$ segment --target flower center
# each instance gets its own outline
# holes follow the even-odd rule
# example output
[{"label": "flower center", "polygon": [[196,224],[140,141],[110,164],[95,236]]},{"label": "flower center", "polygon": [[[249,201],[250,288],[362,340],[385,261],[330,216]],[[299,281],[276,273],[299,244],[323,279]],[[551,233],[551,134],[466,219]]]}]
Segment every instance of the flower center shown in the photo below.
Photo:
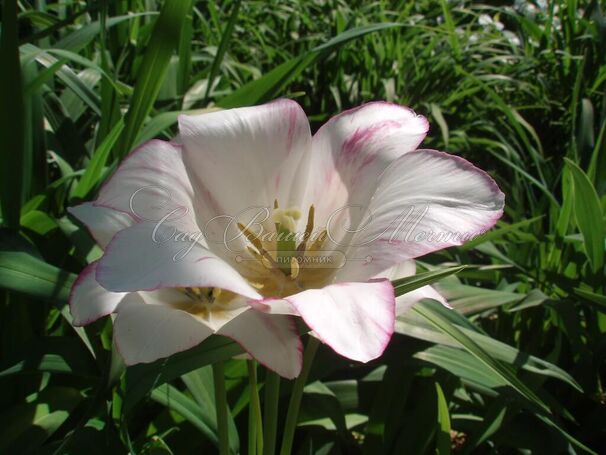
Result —
[{"label": "flower center", "polygon": [[182,310],[203,317],[207,317],[213,308],[213,306],[220,306],[228,303],[229,299],[225,300],[226,295],[222,300],[223,291],[219,288],[205,288],[188,287],[180,289],[189,299],[182,302],[176,305]]},{"label": "flower center", "polygon": [[[274,232],[264,235],[257,235],[239,222],[238,227],[243,235],[250,243],[248,250],[250,254],[249,258],[239,261],[239,273],[264,297],[283,297],[294,294],[306,289],[323,287],[330,281],[335,264],[336,255],[342,253],[322,249],[327,237],[326,229],[322,229],[319,233],[314,233],[315,210],[313,205],[309,207],[304,232],[297,232],[297,225],[302,216],[301,210],[295,207],[284,209],[280,208],[276,199],[270,219]],[[217,288],[204,288],[186,287],[179,290],[187,297],[173,306],[208,321],[222,317],[228,312],[236,310],[237,305],[232,305],[237,294]]]},{"label": "flower center", "polygon": [[302,291],[306,289],[322,287],[329,279],[332,274],[326,269],[331,267],[332,252],[321,250],[327,236],[323,229],[319,234],[314,233],[314,222],[315,210],[312,204],[309,209],[307,215],[307,220],[304,232],[297,232],[297,225],[302,216],[301,210],[296,207],[281,209],[276,199],[271,217],[275,231],[274,235],[270,236],[265,235],[257,236],[240,223],[238,226],[251,245],[247,248],[254,259],[243,264],[245,278],[264,296],[281,297]]},{"label": "flower center", "polygon": [[219,288],[211,288],[207,287],[202,288],[188,287],[178,289],[185,295],[185,299],[170,304],[175,308],[189,313],[212,325],[230,318],[229,313],[238,312],[240,306],[231,305],[237,295],[232,292],[223,290]]}]

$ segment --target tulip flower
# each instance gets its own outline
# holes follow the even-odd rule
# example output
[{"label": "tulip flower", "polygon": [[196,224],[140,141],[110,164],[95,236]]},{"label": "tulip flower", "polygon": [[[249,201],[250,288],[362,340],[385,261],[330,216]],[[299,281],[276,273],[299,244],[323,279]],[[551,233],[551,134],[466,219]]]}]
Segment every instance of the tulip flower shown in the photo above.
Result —
[{"label": "tulip flower", "polygon": [[179,117],[179,137],[173,142],[153,140],[132,151],[101,189],[96,200],[70,209],[71,213],[86,225],[105,253],[101,258],[84,269],[74,286],[70,302],[75,324],[82,325],[115,312],[114,338],[126,364],[149,362],[192,347],[214,333],[233,338],[255,359],[286,378],[298,376],[303,356],[295,319],[301,318],[317,338],[344,357],[365,363],[381,355],[393,334],[395,317],[423,297],[444,300],[429,286],[396,299],[390,280],[415,273],[412,259],[462,242],[492,227],[502,213],[504,197],[491,177],[462,158],[438,151],[417,149],[429,129],[427,120],[406,107],[375,101],[335,116],[312,135],[304,112],[295,101],[279,100],[269,104]]}]

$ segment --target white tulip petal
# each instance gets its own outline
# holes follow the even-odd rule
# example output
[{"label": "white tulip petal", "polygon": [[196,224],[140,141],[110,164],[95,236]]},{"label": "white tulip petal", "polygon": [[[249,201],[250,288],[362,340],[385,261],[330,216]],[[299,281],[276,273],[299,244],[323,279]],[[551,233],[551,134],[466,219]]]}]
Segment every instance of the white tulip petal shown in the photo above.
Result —
[{"label": "white tulip petal", "polygon": [[78,327],[84,326],[112,313],[127,294],[123,293],[110,292],[98,284],[95,277],[96,269],[98,262],[94,262],[84,268],[74,283],[70,292],[69,301],[70,311],[73,318],[73,325]]},{"label": "white tulip petal", "polygon": [[188,295],[181,290],[173,288],[165,288],[149,292],[143,291],[137,292],[147,304],[154,305],[163,305],[169,308],[178,309],[187,312],[204,324],[216,332],[229,322],[250,308],[247,298],[237,296],[229,301],[224,303],[217,301],[208,304],[193,301]]},{"label": "white tulip petal", "polygon": [[[396,297],[396,315],[398,316],[405,313],[411,309],[413,305],[424,299],[430,299],[438,301],[447,308],[452,308],[447,301],[436,289],[429,285],[427,285],[405,294]],[[413,276],[416,274],[416,265],[414,260],[409,260],[401,263],[380,274],[376,277],[385,277],[392,281],[402,278]]]},{"label": "white tulip petal", "polygon": [[[363,280],[377,275],[398,263],[455,245],[459,245],[491,228],[502,215],[504,196],[490,176],[460,157],[430,150],[424,150],[404,155],[394,161],[384,173],[369,205],[366,216],[358,227],[358,232],[346,242],[349,247],[347,255],[349,260],[337,276],[337,280]],[[371,258],[366,261],[355,260],[361,258]]]},{"label": "white tulip petal", "polygon": [[95,204],[112,208],[130,214],[139,221],[158,222],[163,219],[164,224],[171,224],[186,232],[199,232],[194,211],[193,192],[182,158],[181,145],[158,140],[152,140],[145,143],[130,153],[122,162],[115,172],[101,189]]},{"label": "white tulip petal", "polygon": [[273,207],[274,200],[278,200],[281,206],[287,208],[300,202],[308,179],[307,162],[311,149],[311,135],[306,115],[296,102],[283,99],[265,105],[219,111],[196,116],[179,116],[180,136],[184,145],[184,159],[196,191],[197,200],[203,200],[209,212],[205,214],[207,220],[218,215],[236,216],[249,207]]},{"label": "white tulip petal", "polygon": [[148,363],[194,347],[212,334],[212,330],[187,313],[179,310],[171,309],[162,305],[151,305],[144,303],[139,294],[133,293],[123,300],[117,310],[117,316],[114,323],[114,339],[118,350],[127,365],[132,365],[140,363]]},{"label": "white tulip petal", "polygon": [[107,207],[96,205],[90,201],[67,209],[69,213],[75,217],[86,226],[92,236],[101,248],[105,248],[114,235],[121,230],[126,228],[135,223],[135,220],[130,214]]},{"label": "white tulip petal", "polygon": [[393,287],[388,280],[374,280],[364,283],[339,283],[319,289],[307,290],[286,298],[317,336],[321,340],[342,356],[361,362],[367,362],[380,356],[389,342],[394,330],[395,304]]},{"label": "white tulip petal", "polygon": [[253,309],[249,309],[222,327],[218,333],[227,336],[240,344],[249,354],[266,367],[274,371],[283,377],[290,379],[297,377],[301,371],[303,358],[303,348],[293,320],[290,316],[264,314]]},{"label": "white tulip petal", "polygon": [[118,233],[108,245],[104,256],[100,259],[97,269],[97,280],[106,289],[118,292],[151,291],[163,288],[206,287],[216,287],[230,291],[252,299],[261,297],[235,269],[194,240],[180,237],[180,233],[170,226],[159,229],[153,223],[139,223]]},{"label": "white tulip petal", "polygon": [[289,301],[285,299],[275,298],[267,298],[259,300],[251,300],[248,302],[250,306],[258,311],[270,314],[281,315],[290,315],[299,316],[299,313],[297,311]]},{"label": "white tulip petal", "polygon": [[[389,164],[401,155],[415,150],[424,138],[429,128],[427,120],[406,107],[384,102],[372,102],[344,112],[332,118],[320,128],[313,138],[313,158],[311,178],[313,183],[309,187],[305,205],[315,202],[319,220],[325,222],[335,210],[350,205],[365,205],[371,196],[376,186],[378,177]],[[340,212],[338,220],[342,223],[355,223],[362,214],[354,210],[352,213]]]},{"label": "white tulip petal", "polygon": [[436,300],[446,307],[452,309],[444,297],[431,286],[427,285],[397,297],[396,298],[396,315],[398,316],[407,312],[417,303],[424,299]]}]

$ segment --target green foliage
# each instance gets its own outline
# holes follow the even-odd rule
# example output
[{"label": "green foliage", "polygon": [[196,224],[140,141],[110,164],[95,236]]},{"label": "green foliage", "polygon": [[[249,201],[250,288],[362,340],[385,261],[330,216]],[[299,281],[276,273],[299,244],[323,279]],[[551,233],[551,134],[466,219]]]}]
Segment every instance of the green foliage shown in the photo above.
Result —
[{"label": "green foliage", "polygon": [[86,231],[67,215],[66,207],[90,198],[130,150],[149,138],[173,138],[178,113],[257,104],[278,97],[296,98],[311,118],[313,130],[337,112],[377,98],[408,105],[429,118],[432,129],[423,146],[458,153],[490,172],[506,195],[506,214],[494,229],[466,244],[422,258],[417,276],[393,282],[399,294],[433,283],[456,311],[426,300],[397,321],[397,332],[383,358],[367,364],[351,364],[320,345],[306,384],[281,381],[259,369],[259,398],[280,396],[280,406],[265,415],[263,425],[280,422],[273,447],[279,447],[286,406],[293,391],[303,400],[293,442],[294,453],[594,453],[606,446],[604,372],[606,353],[605,241],[606,183],[606,20],[601,1],[500,2],[428,1],[225,1],[3,2],[0,42],[0,218],[4,227],[0,231],[0,453],[215,453],[219,440],[211,364],[225,362],[230,452],[254,446],[245,438],[251,392],[246,361],[233,358],[243,351],[230,340],[215,336],[192,349],[162,361],[125,368],[112,345],[112,323],[108,317],[85,328],[73,328],[66,300],[77,273],[101,253]]}]

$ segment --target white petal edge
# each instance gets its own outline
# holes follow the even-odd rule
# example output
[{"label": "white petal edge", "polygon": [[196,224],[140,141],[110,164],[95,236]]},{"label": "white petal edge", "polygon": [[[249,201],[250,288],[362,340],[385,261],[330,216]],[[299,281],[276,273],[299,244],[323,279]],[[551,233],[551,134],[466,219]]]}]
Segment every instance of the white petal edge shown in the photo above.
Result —
[{"label": "white petal edge", "polygon": [[263,105],[218,111],[197,116],[179,115],[180,136],[184,146],[184,158],[199,200],[204,200],[213,216],[220,215],[236,216],[250,207],[272,207],[275,199],[285,208],[300,203],[308,180],[307,172],[309,155],[311,150],[311,134],[308,120],[300,106],[293,100],[281,99]]},{"label": "white petal edge", "polygon": [[216,287],[236,293],[251,299],[257,299],[261,296],[236,270],[196,241],[180,241],[179,232],[170,227],[164,230],[151,223],[139,223],[119,232],[108,245],[104,255],[99,261],[96,273],[97,281],[106,289],[117,292],[152,291],[163,288],[190,287]]},{"label": "white petal edge", "polygon": [[[386,102],[379,101],[368,103],[341,113],[331,119],[319,129],[313,138],[313,160],[311,177],[313,184],[309,186],[303,206],[315,204],[319,223],[324,223],[337,210],[349,205],[366,205],[374,190],[377,180],[386,167],[401,155],[414,151],[423,140],[429,128],[428,120],[406,107]],[[360,215],[355,210],[351,213],[339,212],[339,217],[346,215],[340,221],[356,225]]]},{"label": "white petal edge", "polygon": [[253,309],[249,309],[222,327],[218,334],[227,336],[237,342],[254,358],[261,364],[285,378],[292,379],[300,374],[303,360],[302,345],[292,317],[281,315],[264,314]]},{"label": "white petal edge", "polygon": [[87,202],[67,209],[69,213],[76,218],[86,226],[92,236],[103,250],[117,232],[130,226],[136,222],[134,218],[129,214],[121,211]]},{"label": "white petal edge", "polygon": [[[430,299],[438,301],[447,308],[452,309],[445,298],[432,286],[427,285],[405,294],[396,297],[396,316],[402,315],[410,310],[415,304],[424,299]],[[386,278],[392,281],[402,278],[413,276],[416,274],[416,264],[414,260],[409,260],[401,263],[378,275],[374,278]]]},{"label": "white petal edge", "polygon": [[189,349],[197,345],[210,336],[214,332],[187,313],[179,310],[170,309],[161,305],[152,305],[144,303],[139,294],[133,293],[122,301],[117,310],[117,316],[114,322],[114,339],[118,350],[127,365],[152,362]]},{"label": "white petal edge", "polygon": [[406,313],[417,303],[424,299],[430,299],[438,301],[447,308],[452,309],[445,298],[431,286],[427,285],[402,295],[396,297],[396,317]]},{"label": "white petal edge", "polygon": [[69,297],[69,306],[73,319],[72,324],[77,327],[84,326],[112,313],[127,294],[108,291],[97,282],[95,276],[97,262],[93,262],[83,269],[73,285]]},{"label": "white petal edge", "polygon": [[[367,362],[380,356],[385,349],[394,331],[395,311],[395,302],[393,286],[388,280],[373,280],[362,283],[340,283],[327,286],[321,289],[310,289],[274,302],[287,301],[296,312],[300,315],[321,341],[328,345],[337,353],[352,360]],[[271,307],[272,301],[266,299],[263,303]]]},{"label": "white petal edge", "polygon": [[[337,280],[363,280],[376,275],[401,262],[452,246],[463,244],[466,238],[472,238],[484,232],[493,226],[503,213],[504,196],[490,176],[462,158],[433,150],[423,150],[401,156],[385,170],[356,234],[346,242],[348,262],[338,273]],[[372,261],[357,261],[352,259],[371,257]]]},{"label": "white petal edge", "polygon": [[132,215],[137,221],[164,222],[178,227],[185,232],[195,232],[199,230],[197,226],[193,200],[194,196],[192,186],[182,158],[182,147],[177,144],[159,140],[150,140],[132,151],[122,162],[118,168],[102,187],[94,204],[112,208]]}]

